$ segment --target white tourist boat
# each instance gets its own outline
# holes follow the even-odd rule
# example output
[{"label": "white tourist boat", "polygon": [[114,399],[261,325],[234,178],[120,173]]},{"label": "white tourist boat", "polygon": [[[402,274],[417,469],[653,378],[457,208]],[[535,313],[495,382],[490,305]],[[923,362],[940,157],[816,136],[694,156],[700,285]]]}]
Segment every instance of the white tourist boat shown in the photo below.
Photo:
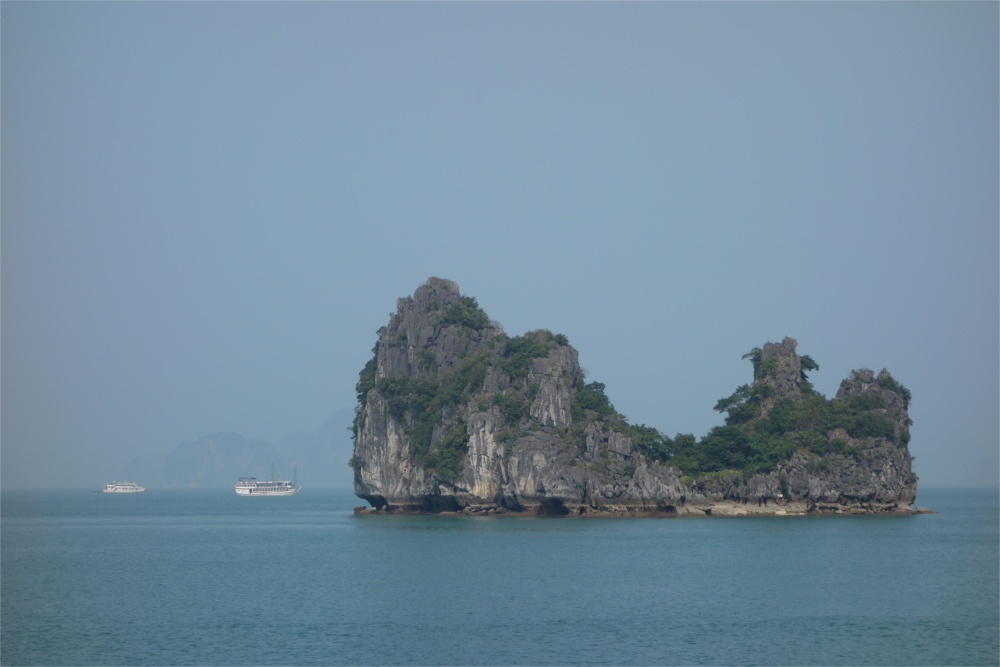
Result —
[{"label": "white tourist boat", "polygon": [[109,483],[106,483],[103,492],[108,493],[132,493],[145,492],[147,489],[135,483],[126,481],[120,482],[113,481]]},{"label": "white tourist boat", "polygon": [[239,478],[235,485],[235,490],[237,495],[253,496],[286,496],[293,495],[299,491],[301,487],[295,486],[294,481],[276,479],[272,469],[272,480],[258,480],[254,477],[243,477]]}]

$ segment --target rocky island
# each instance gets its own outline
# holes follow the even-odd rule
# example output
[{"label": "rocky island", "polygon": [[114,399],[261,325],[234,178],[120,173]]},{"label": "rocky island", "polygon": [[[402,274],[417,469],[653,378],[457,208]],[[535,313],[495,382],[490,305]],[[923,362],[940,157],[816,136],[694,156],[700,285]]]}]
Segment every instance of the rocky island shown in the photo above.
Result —
[{"label": "rocky island", "polygon": [[452,281],[432,277],[410,297],[400,298],[358,380],[352,468],[356,495],[370,503],[355,512],[569,515],[601,516],[919,513],[926,510],[911,508],[918,488],[908,449],[910,392],[886,371],[855,370],[842,382],[835,398],[828,399],[813,389],[806,373],[819,367],[808,355],[799,356],[794,338],[753,348],[745,357],[753,363],[753,381],[716,403],[726,422],[699,439],[684,433],[671,438],[648,426],[631,424],[614,409],[601,383],[587,381],[567,337],[541,329],[512,338]]}]

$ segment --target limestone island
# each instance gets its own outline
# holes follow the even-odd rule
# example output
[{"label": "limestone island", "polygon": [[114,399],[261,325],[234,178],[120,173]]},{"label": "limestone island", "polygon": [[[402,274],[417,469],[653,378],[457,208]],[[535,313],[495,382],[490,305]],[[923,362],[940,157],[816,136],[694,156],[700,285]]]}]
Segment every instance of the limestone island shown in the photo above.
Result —
[{"label": "limestone island", "polygon": [[716,403],[726,422],[699,439],[687,433],[669,437],[649,426],[631,424],[614,409],[601,383],[586,381],[568,337],[541,329],[512,338],[452,281],[432,277],[410,297],[400,299],[358,379],[352,465],[355,494],[371,505],[355,507],[355,513],[431,513],[602,516],[680,516],[922,513],[929,510],[911,508],[918,488],[908,449],[910,392],[886,371],[855,370],[842,382],[835,398],[829,399],[814,390],[806,375],[819,367],[808,355],[799,356],[794,338],[753,348],[745,357],[753,363],[753,381]]}]

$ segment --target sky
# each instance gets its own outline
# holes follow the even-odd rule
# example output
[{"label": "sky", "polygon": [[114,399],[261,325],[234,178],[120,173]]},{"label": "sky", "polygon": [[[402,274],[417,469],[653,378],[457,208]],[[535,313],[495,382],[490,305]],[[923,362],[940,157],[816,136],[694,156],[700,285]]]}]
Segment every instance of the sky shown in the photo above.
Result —
[{"label": "sky", "polygon": [[810,380],[830,398],[853,368],[887,369],[912,392],[910,449],[921,485],[998,485],[1000,389],[998,11],[997,2],[584,2],[311,2],[141,3],[4,1],[0,6],[0,137],[2,176],[0,259],[0,487],[93,487],[129,476],[184,442],[224,430],[275,443],[286,433],[318,430],[330,416],[354,406],[356,379],[397,302],[433,275],[454,281],[512,336],[543,327],[567,335],[591,381],[603,382],[613,405],[633,423],[700,436],[723,421],[714,403],[753,378],[746,351],[791,335],[819,365]]}]

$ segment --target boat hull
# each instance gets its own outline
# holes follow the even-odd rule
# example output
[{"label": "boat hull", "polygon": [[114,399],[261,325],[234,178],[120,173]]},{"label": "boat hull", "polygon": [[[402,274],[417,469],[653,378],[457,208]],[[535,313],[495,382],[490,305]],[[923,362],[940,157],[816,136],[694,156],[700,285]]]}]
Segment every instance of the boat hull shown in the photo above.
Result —
[{"label": "boat hull", "polygon": [[274,490],[266,490],[251,488],[242,488],[238,487],[236,490],[236,495],[247,496],[287,496],[294,495],[301,489],[298,487],[294,487],[290,489]]},{"label": "boat hull", "polygon": [[235,491],[237,495],[246,496],[288,496],[295,495],[300,489],[292,481],[277,479],[261,480],[251,477],[243,477],[238,480],[235,485]]},{"label": "boat hull", "polygon": [[105,485],[103,492],[106,493],[134,493],[145,492],[147,489],[131,482],[113,482]]}]

